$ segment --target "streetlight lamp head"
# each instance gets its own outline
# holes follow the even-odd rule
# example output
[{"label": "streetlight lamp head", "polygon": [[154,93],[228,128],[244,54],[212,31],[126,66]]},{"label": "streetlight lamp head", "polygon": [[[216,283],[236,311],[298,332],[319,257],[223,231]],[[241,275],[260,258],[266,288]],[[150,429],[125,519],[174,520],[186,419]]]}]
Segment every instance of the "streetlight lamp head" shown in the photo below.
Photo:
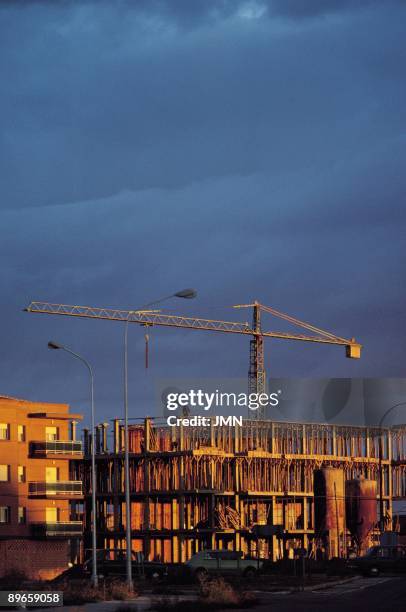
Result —
[{"label": "streetlight lamp head", "polygon": [[49,341],[48,343],[48,347],[49,349],[53,349],[57,350],[58,349],[62,349],[63,347],[63,346],[53,341]]},{"label": "streetlight lamp head", "polygon": [[197,293],[195,289],[188,288],[177,292],[173,295],[176,297],[187,299],[192,299],[196,297]]}]

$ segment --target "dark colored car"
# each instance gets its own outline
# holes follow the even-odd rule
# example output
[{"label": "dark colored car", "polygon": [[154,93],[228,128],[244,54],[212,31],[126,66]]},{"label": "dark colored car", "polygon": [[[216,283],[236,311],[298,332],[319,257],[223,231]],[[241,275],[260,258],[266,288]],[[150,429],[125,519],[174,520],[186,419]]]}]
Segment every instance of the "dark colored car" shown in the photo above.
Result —
[{"label": "dark colored car", "polygon": [[[97,574],[105,576],[126,576],[126,554],[125,550],[119,549],[106,549],[97,551]],[[142,554],[132,551],[132,569],[133,577],[144,577],[152,579],[161,579],[167,576],[168,572],[166,565],[158,561],[145,561]],[[87,559],[84,564],[84,570],[90,574],[92,571],[92,562],[91,551],[87,551]]]},{"label": "dark colored car", "polygon": [[244,557],[242,551],[216,550],[203,550],[191,557],[185,564],[185,568],[197,578],[210,574],[222,574],[241,575],[245,577],[251,577],[256,575],[263,567],[263,560],[259,560],[253,559],[247,556]]},{"label": "dark colored car", "polygon": [[392,574],[401,573],[406,573],[406,546],[374,546],[363,556],[349,560],[348,567],[366,576],[377,576],[381,573],[388,573]]}]

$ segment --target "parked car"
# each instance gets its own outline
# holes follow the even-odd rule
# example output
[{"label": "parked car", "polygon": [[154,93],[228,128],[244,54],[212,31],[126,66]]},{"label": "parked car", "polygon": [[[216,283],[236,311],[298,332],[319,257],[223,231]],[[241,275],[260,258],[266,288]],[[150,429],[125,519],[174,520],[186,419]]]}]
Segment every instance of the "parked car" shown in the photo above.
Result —
[{"label": "parked car", "polygon": [[406,546],[374,546],[363,556],[348,560],[348,567],[366,576],[377,576],[381,573],[406,573]]},{"label": "parked car", "polygon": [[[126,551],[121,549],[104,549],[97,551],[97,574],[105,576],[126,576]],[[143,577],[157,579],[161,579],[167,576],[168,572],[166,565],[158,561],[144,561],[142,553],[136,553],[132,550],[132,569],[133,577]],[[88,557],[84,564],[84,570],[91,575],[92,569],[92,560],[91,551],[86,551]]]},{"label": "parked car", "polygon": [[246,577],[252,577],[263,568],[263,561],[243,556],[242,551],[214,550],[204,550],[192,556],[185,564],[186,568],[197,578],[210,574],[231,574],[242,575]]}]

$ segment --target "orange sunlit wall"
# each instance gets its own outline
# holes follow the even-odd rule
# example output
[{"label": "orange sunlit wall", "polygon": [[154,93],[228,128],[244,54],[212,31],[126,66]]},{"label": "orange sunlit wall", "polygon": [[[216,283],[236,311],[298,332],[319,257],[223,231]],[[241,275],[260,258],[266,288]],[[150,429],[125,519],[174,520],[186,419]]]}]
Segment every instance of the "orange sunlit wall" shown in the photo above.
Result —
[{"label": "orange sunlit wall", "polygon": [[[76,483],[70,479],[70,459],[82,457],[81,442],[75,442],[76,421],[82,419],[81,415],[69,414],[69,405],[32,402],[9,397],[0,396],[0,540],[25,539],[59,542],[55,548],[61,547],[61,541],[71,535],[69,529],[78,531],[78,523],[72,520],[71,501],[82,499],[81,483]],[[31,541],[30,549],[34,549]]]}]

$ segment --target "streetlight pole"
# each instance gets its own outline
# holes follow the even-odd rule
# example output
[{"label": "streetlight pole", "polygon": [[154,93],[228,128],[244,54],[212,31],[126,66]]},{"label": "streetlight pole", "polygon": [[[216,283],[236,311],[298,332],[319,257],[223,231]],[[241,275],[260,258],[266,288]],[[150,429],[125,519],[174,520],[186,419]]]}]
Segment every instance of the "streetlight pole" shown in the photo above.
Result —
[{"label": "streetlight pole", "polygon": [[129,590],[133,590],[132,569],[132,549],[131,526],[131,507],[130,484],[129,455],[128,409],[128,326],[131,314],[147,309],[158,304],[174,297],[186,299],[192,299],[196,297],[197,293],[194,289],[185,289],[147,304],[139,309],[130,311],[125,322],[124,341],[124,456],[125,478],[125,494],[126,516],[126,569],[127,585]]},{"label": "streetlight pole", "polygon": [[385,419],[389,414],[393,410],[399,406],[406,405],[406,401],[404,401],[396,404],[387,409],[380,419],[378,427],[379,427],[379,434],[380,436],[379,443],[379,501],[380,519],[379,522],[381,535],[384,531],[384,511],[383,488],[383,463],[382,465],[383,457],[383,437],[382,426]]},{"label": "streetlight pole", "polygon": [[125,324],[124,345],[124,421],[125,425],[124,440],[125,462],[125,493],[126,515],[126,567],[127,585],[129,590],[133,590],[132,571],[132,549],[131,526],[130,486],[129,461],[129,444],[128,421],[128,321],[128,317]]},{"label": "streetlight pole", "polygon": [[91,466],[92,506],[92,582],[94,587],[98,587],[97,562],[97,545],[96,530],[97,526],[96,515],[96,475],[95,452],[95,422],[94,399],[94,376],[92,368],[90,364],[85,358],[66,347],[50,340],[48,343],[48,348],[56,350],[63,350],[79,360],[86,366],[90,375],[91,391],[91,429],[92,433],[91,456]]}]

